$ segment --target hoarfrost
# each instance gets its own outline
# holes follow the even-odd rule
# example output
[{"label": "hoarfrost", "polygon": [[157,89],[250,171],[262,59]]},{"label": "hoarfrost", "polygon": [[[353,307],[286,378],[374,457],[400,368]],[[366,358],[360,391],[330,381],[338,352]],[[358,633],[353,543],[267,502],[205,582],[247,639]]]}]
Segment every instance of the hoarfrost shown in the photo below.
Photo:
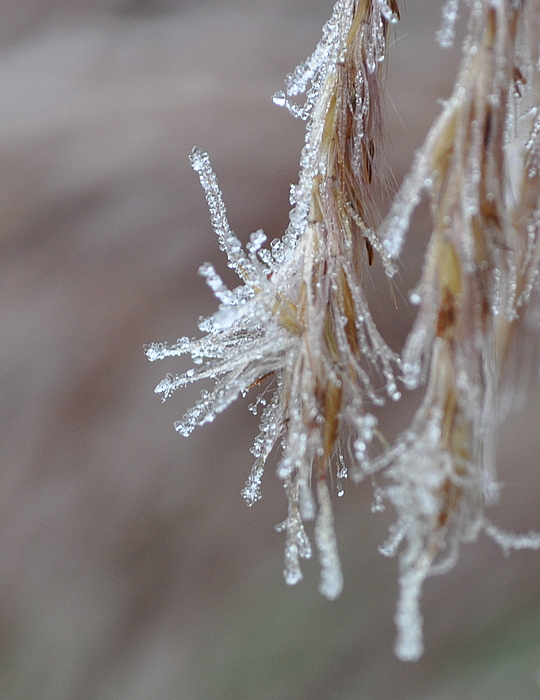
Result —
[{"label": "hoarfrost", "polygon": [[319,553],[319,557],[321,564],[321,580],[319,589],[322,594],[332,601],[340,595],[343,585],[343,580],[337,547],[337,543],[334,530],[332,508],[328,488],[325,481],[320,480],[317,484],[317,492],[319,504],[319,510],[315,526],[315,539]]},{"label": "hoarfrost", "polygon": [[442,48],[448,48],[453,45],[455,34],[455,26],[458,19],[459,0],[447,0],[442,10],[443,22],[441,28],[437,34],[437,39]]},{"label": "hoarfrost", "polygon": [[487,535],[491,537],[504,551],[508,555],[510,550],[533,549],[540,549],[540,533],[532,531],[526,534],[521,534],[509,533],[499,528],[488,522],[486,522],[484,529]]}]

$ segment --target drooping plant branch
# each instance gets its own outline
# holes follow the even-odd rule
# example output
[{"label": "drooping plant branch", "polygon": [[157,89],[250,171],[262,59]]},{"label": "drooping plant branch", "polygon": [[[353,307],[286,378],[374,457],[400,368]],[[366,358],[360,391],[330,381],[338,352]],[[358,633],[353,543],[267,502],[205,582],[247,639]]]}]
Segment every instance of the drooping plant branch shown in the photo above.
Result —
[{"label": "drooping plant branch", "polygon": [[473,539],[485,524],[484,506],[494,503],[497,495],[493,451],[501,373],[515,322],[528,302],[537,278],[540,249],[540,175],[538,171],[539,82],[538,68],[540,29],[539,2],[472,2],[462,62],[452,94],[432,128],[379,234],[392,257],[399,253],[412,209],[422,190],[428,191],[433,227],[421,282],[413,297],[419,304],[419,314],[403,351],[403,381],[411,389],[428,376],[427,392],[411,428],[381,461],[392,484],[386,491],[400,518],[393,534],[395,545],[403,536],[407,543],[401,558],[401,599],[398,611],[398,655],[415,658],[421,653],[421,633],[418,600],[424,577],[453,565],[460,541]]},{"label": "drooping plant branch", "polygon": [[[468,32],[455,88],[430,132],[382,225],[373,198],[385,186],[383,109],[384,75],[390,26],[400,18],[397,0],[339,0],[313,55],[287,78],[287,91],[273,98],[308,123],[299,182],[292,190],[293,209],[285,236],[266,247],[263,232],[253,233],[245,251],[229,227],[225,207],[207,155],[195,148],[190,158],[206,192],[214,231],[243,285],[229,291],[210,263],[200,269],[221,304],[218,312],[201,323],[202,339],[182,338],[172,345],[154,343],[145,349],[150,360],[189,353],[197,366],[180,376],[168,375],[155,390],[165,398],[179,387],[203,378],[215,379],[215,385],[175,426],[184,436],[228,406],[239,395],[259,386],[263,389],[253,408],[261,407],[260,432],[252,449],[256,461],[242,493],[250,506],[260,498],[263,468],[276,443],[283,447],[277,468],[288,498],[288,515],[278,528],[285,532],[285,580],[292,585],[301,579],[300,560],[313,552],[303,523],[315,518],[314,537],[321,565],[320,591],[331,599],[340,594],[342,583],[328,484],[333,470],[338,487],[350,471],[356,481],[380,471],[388,483],[380,494],[392,503],[399,517],[382,552],[393,555],[402,543],[397,655],[411,661],[422,654],[419,600],[424,579],[453,565],[461,541],[474,538],[482,528],[507,547],[523,546],[524,540],[501,532],[484,519],[484,507],[494,501],[497,492],[492,452],[501,370],[513,330],[537,283],[540,248],[540,145],[539,78],[540,0],[470,0]],[[374,325],[362,286],[362,268],[379,255],[389,277],[393,277],[412,212],[425,190],[430,198],[433,227],[422,279],[412,298],[420,310],[401,359],[390,350]],[[393,400],[399,400],[398,378],[410,389],[427,380],[426,396],[409,430],[379,457],[371,447],[377,421],[371,410],[383,402],[382,387]],[[441,43],[450,42],[458,3],[453,0],[445,6]],[[530,534],[526,544],[540,548],[540,537]],[[341,440],[352,435],[353,449],[346,451]],[[292,99],[306,92],[303,106]]]}]

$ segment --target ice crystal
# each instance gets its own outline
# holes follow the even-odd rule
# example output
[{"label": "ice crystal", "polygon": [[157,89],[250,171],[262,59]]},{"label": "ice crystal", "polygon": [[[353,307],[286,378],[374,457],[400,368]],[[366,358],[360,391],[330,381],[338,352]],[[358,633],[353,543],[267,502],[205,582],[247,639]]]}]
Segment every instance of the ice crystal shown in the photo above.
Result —
[{"label": "ice crystal", "polygon": [[[470,0],[468,28],[456,83],[382,224],[378,220],[373,191],[385,186],[383,151],[383,63],[388,51],[389,26],[399,18],[397,0],[338,0],[315,52],[286,78],[286,90],[273,98],[307,123],[298,184],[291,187],[291,220],[283,237],[267,245],[263,231],[256,231],[245,248],[230,228],[223,200],[207,154],[195,148],[190,158],[205,191],[214,230],[240,285],[230,290],[209,262],[199,269],[220,303],[217,312],[199,324],[204,337],[146,346],[150,361],[190,353],[195,366],[181,375],[167,375],[155,389],[165,399],[178,387],[206,378],[216,382],[174,427],[184,436],[257,387],[261,393],[249,405],[250,412],[260,415],[260,431],[251,450],[255,460],[242,494],[250,506],[260,499],[265,464],[276,445],[281,447],[277,470],[288,499],[287,517],[275,528],[285,536],[285,581],[293,585],[302,579],[300,560],[313,556],[305,522],[314,519],[314,539],[321,566],[320,591],[331,600],[341,593],[342,580],[328,483],[335,483],[341,496],[345,478],[372,478],[374,513],[391,504],[398,515],[380,552],[388,557],[400,553],[400,595],[396,616],[398,635],[395,652],[403,660],[416,660],[422,653],[421,591],[426,577],[448,570],[455,563],[460,543],[474,539],[482,529],[506,550],[540,546],[539,534],[511,535],[486,521],[483,509],[496,500],[498,489],[492,455],[503,364],[521,313],[537,287],[540,256],[540,84],[539,72],[540,0]],[[413,212],[424,192],[429,196],[433,226],[421,281],[409,297],[419,312],[400,359],[388,348],[373,322],[362,286],[362,270],[379,254],[388,276],[393,277]],[[396,376],[411,390],[427,381],[424,399],[409,429],[377,457],[371,447],[378,430],[373,409],[388,397],[400,399]],[[459,0],[446,0],[439,40],[443,46],[452,43]]]},{"label": "ice crystal", "polygon": [[437,34],[437,38],[440,44],[444,48],[451,47],[453,43],[455,34],[455,26],[458,19],[459,0],[447,0],[442,10],[443,20],[441,28]]}]

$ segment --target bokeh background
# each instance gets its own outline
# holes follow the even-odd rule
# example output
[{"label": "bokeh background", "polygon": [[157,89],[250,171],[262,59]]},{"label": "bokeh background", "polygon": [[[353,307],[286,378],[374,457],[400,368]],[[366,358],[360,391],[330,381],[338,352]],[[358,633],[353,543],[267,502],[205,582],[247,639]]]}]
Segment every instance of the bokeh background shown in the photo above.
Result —
[{"label": "bokeh background", "polygon": [[[318,563],[306,563],[304,582],[290,589],[282,581],[283,536],[273,530],[286,514],[286,498],[270,462],[262,501],[249,510],[239,495],[252,463],[248,450],[258,427],[244,400],[185,440],[171,425],[198,397],[199,387],[184,390],[162,405],[152,390],[165,373],[187,368],[187,360],[149,364],[142,353],[143,343],[197,334],[197,317],[213,312],[216,303],[196,271],[202,262],[211,261],[226,275],[196,175],[189,169],[188,154],[195,143],[211,153],[235,231],[244,239],[261,226],[271,240],[287,227],[289,183],[296,181],[304,126],[269,99],[290,71],[311,52],[331,11],[332,0],[0,0],[0,697],[6,700],[499,700],[540,698],[540,553],[518,552],[507,558],[485,537],[463,548],[459,564],[448,575],[428,581],[423,599],[426,653],[417,664],[403,664],[392,655],[398,564],[377,554],[393,513],[372,514],[369,486],[350,485],[334,509],[346,584],[341,599],[330,603],[317,594]],[[441,51],[433,38],[440,21],[440,2],[408,0],[393,38],[388,80],[389,159],[399,182],[451,86],[460,50]],[[505,487],[492,519],[510,530],[540,529],[538,367],[531,364],[529,400],[500,430],[498,460]],[[419,274],[429,224],[420,210],[403,257],[398,311],[376,269],[367,280],[374,312],[389,343],[399,350],[414,315],[405,301]],[[417,397],[410,396],[381,415],[383,428],[390,436],[406,426]]]}]

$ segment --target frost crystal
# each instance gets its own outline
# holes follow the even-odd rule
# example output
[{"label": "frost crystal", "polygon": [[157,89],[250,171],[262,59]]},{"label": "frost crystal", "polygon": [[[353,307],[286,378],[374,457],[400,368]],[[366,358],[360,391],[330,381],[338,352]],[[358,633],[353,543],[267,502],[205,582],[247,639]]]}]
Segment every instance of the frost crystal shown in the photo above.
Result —
[{"label": "frost crystal", "polygon": [[[321,566],[320,591],[331,600],[340,594],[342,581],[328,484],[335,481],[340,496],[345,478],[373,480],[375,513],[390,502],[398,516],[380,553],[390,557],[400,551],[400,596],[396,616],[398,631],[396,653],[403,660],[416,660],[423,651],[420,595],[426,577],[448,570],[456,561],[460,542],[474,539],[482,529],[506,550],[540,546],[540,534],[511,535],[485,521],[483,508],[496,500],[497,486],[492,456],[503,362],[519,316],[537,286],[540,255],[540,83],[539,72],[540,0],[472,0],[462,62],[454,90],[429,133],[384,222],[379,225],[373,190],[386,184],[382,157],[382,64],[387,54],[389,26],[399,18],[397,0],[338,0],[315,52],[286,79],[286,92],[275,94],[274,101],[308,122],[298,184],[291,187],[291,220],[283,238],[268,244],[262,231],[254,232],[245,248],[229,226],[225,206],[207,154],[195,148],[190,157],[206,194],[213,227],[222,250],[243,284],[230,291],[209,262],[199,269],[220,303],[217,313],[201,322],[202,339],[181,338],[174,344],[155,343],[145,348],[150,361],[188,353],[196,366],[181,375],[167,375],[155,389],[165,399],[177,388],[205,378],[216,382],[174,427],[184,436],[222,411],[236,398],[258,387],[262,393],[248,406],[255,415],[260,411],[260,431],[251,450],[255,461],[242,493],[250,506],[260,499],[264,466],[276,444],[282,447],[277,469],[288,499],[287,517],[275,528],[285,534],[285,581],[293,585],[302,579],[300,560],[313,554],[304,522],[314,520],[314,539]],[[388,348],[372,320],[361,283],[361,270],[379,254],[388,276],[393,277],[412,214],[425,190],[430,198],[433,227],[421,281],[409,298],[420,309],[401,359]],[[378,423],[371,409],[388,397],[399,400],[396,373],[408,389],[427,381],[425,396],[410,428],[377,457],[372,447]],[[439,40],[444,46],[452,41],[459,2],[447,0]],[[293,98],[305,93],[303,105]]]},{"label": "frost crystal", "polygon": [[458,19],[459,0],[447,0],[443,8],[443,23],[441,28],[437,34],[437,38],[440,44],[444,48],[448,48],[452,46],[455,34],[455,26]]}]

